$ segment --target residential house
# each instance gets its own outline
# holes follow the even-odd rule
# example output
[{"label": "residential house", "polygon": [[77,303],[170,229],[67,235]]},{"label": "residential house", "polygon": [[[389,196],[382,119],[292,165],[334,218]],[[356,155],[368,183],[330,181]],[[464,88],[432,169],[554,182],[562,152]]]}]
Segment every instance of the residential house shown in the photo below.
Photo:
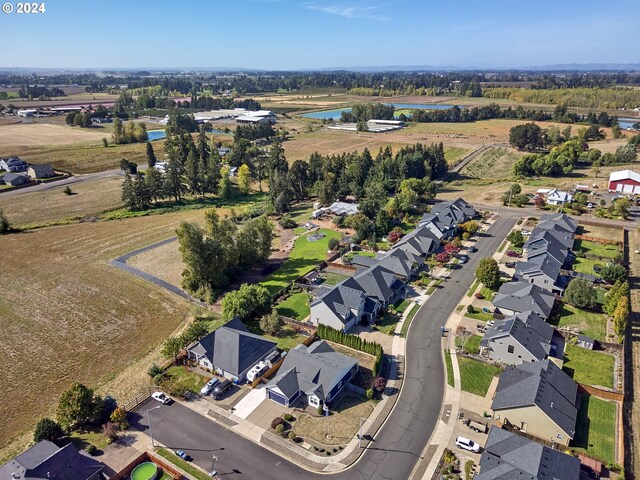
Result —
[{"label": "residential house", "polygon": [[57,176],[51,164],[41,164],[37,165],[33,164],[28,168],[27,172],[30,177],[35,180],[38,179],[44,179],[53,177]]},{"label": "residential house", "polygon": [[562,248],[556,241],[548,243],[542,243],[536,244],[531,248],[526,251],[526,257],[527,261],[535,261],[535,257],[548,256],[559,264],[561,269],[570,268],[571,265],[575,257],[573,253],[568,250]]},{"label": "residential house", "polygon": [[576,220],[563,213],[553,213],[551,214],[545,214],[541,216],[540,221],[536,227],[536,229],[541,229],[558,228],[574,234],[577,230],[578,224]]},{"label": "residential house", "polygon": [[474,476],[474,480],[505,480],[509,479],[534,480],[579,480],[581,463],[578,458],[548,447],[527,438],[494,426],[490,431],[479,462],[480,472]]},{"label": "residential house", "polygon": [[537,285],[546,290],[552,293],[560,295],[564,292],[565,284],[564,278],[560,278],[560,269],[561,265],[554,259],[548,255],[544,255],[525,262],[516,262],[515,271],[513,278],[517,281],[522,281]]},{"label": "residential house", "polygon": [[25,480],[45,480],[49,479],[72,480],[96,480],[101,479],[104,465],[83,451],[78,451],[72,443],[60,448],[50,441],[44,440],[39,442],[24,452],[0,467],[0,479]]},{"label": "residential house", "polygon": [[360,288],[354,288],[346,286],[340,283],[318,298],[310,304],[310,322],[314,325],[323,324],[338,330],[347,331],[352,327],[360,322],[373,319],[381,306],[375,301],[367,298]]},{"label": "residential house", "polygon": [[475,217],[476,213],[473,207],[461,198],[459,198],[453,201],[448,201],[436,203],[431,209],[431,214],[437,214],[444,213],[449,215],[455,220],[457,224],[465,223]]},{"label": "residential house", "polygon": [[545,440],[567,446],[574,436],[578,409],[576,405],[577,399],[577,383],[549,359],[508,367],[500,376],[495,395],[491,406],[495,419],[514,426],[529,434]]},{"label": "residential house", "polygon": [[254,365],[263,360],[277,350],[276,343],[249,332],[243,322],[237,317],[187,347],[188,358],[198,363],[202,367],[210,370],[214,370],[217,374],[230,379],[237,383],[245,380],[246,374]]},{"label": "residential house", "polygon": [[23,174],[15,173],[6,173],[4,176],[0,177],[0,180],[4,181],[5,185],[15,186],[13,187],[24,185],[30,183],[31,179],[27,176]]},{"label": "residential house", "polygon": [[266,387],[266,397],[288,407],[298,400],[315,407],[324,404],[329,404],[356,374],[358,369],[358,360],[353,357],[334,351],[325,340],[315,342],[308,347],[303,344],[298,345],[289,351],[276,377],[271,380]]},{"label": "residential house", "polygon": [[523,246],[523,251],[534,250],[532,249],[541,248],[542,245],[555,244],[558,249],[565,250],[570,250],[573,246],[575,235],[572,233],[564,232],[558,228],[550,229],[540,229],[536,228]]},{"label": "residential house", "polygon": [[29,164],[18,157],[11,157],[7,158],[0,158],[0,170],[13,173],[26,172],[29,166]]},{"label": "residential house", "polygon": [[497,362],[509,365],[518,365],[525,362],[531,362],[548,358],[558,365],[562,367],[564,348],[564,339],[548,324],[539,316],[531,312],[524,312],[515,315],[509,316],[502,320],[497,320],[494,325],[487,329],[480,344],[482,354]]},{"label": "residential house", "polygon": [[412,252],[425,258],[435,251],[440,244],[440,241],[444,234],[436,227],[431,224],[420,226],[400,239],[393,247],[394,250],[401,249]]},{"label": "residential house", "polygon": [[494,297],[492,301],[495,308],[494,313],[505,315],[511,315],[528,311],[532,311],[543,319],[548,319],[553,309],[555,301],[555,296],[537,285],[521,281],[503,283],[498,292]]},{"label": "residential house", "polygon": [[410,251],[399,248],[397,249],[392,249],[390,252],[378,259],[378,265],[392,272],[404,281],[407,281],[415,276],[419,270],[424,266],[424,259],[420,256]]},{"label": "residential house", "polygon": [[405,287],[405,283],[399,279],[393,272],[379,265],[375,265],[357,274],[353,277],[347,279],[342,282],[343,286],[359,290],[369,299],[375,300],[383,307],[394,303],[403,296]]},{"label": "residential house", "polygon": [[573,197],[570,193],[560,190],[554,188],[552,189],[539,189],[537,192],[539,196],[543,196],[547,204],[554,205],[563,205],[571,202]]}]

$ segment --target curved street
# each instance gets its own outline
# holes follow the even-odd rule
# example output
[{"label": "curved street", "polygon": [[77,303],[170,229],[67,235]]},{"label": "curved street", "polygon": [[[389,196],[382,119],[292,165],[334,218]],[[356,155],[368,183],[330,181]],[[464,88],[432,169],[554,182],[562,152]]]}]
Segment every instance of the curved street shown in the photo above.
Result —
[{"label": "curved street", "polygon": [[[474,272],[479,259],[492,255],[515,223],[516,218],[499,218],[477,243],[478,252],[471,255],[467,264],[452,272],[449,279],[432,295],[415,316],[407,336],[404,383],[399,398],[393,411],[359,460],[350,468],[330,475],[337,480],[407,479],[420,460],[439,419],[445,384],[441,342],[441,328],[467,291],[474,279]],[[159,407],[151,412],[154,439],[172,449],[182,449],[191,454],[196,464],[209,471],[211,467],[213,453],[218,457],[214,468],[221,474],[239,474],[247,478],[276,479],[280,480],[284,478],[312,479],[327,475],[308,471],[288,461],[267,449],[209,420],[204,421],[201,415],[179,404]],[[132,421],[134,426],[148,433],[147,418],[143,413]]]}]

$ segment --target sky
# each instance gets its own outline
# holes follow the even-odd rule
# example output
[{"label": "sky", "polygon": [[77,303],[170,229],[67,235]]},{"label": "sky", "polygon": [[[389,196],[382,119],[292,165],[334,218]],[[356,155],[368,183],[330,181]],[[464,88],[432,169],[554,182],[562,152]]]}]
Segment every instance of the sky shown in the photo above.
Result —
[{"label": "sky", "polygon": [[375,66],[426,66],[470,68],[503,68],[575,63],[640,63],[640,28],[636,25],[640,14],[640,0],[532,0],[120,0],[44,0],[45,13],[17,14],[15,0],[1,0],[12,4],[14,12],[0,14],[0,67],[65,68],[158,68],[239,67],[280,70]]}]

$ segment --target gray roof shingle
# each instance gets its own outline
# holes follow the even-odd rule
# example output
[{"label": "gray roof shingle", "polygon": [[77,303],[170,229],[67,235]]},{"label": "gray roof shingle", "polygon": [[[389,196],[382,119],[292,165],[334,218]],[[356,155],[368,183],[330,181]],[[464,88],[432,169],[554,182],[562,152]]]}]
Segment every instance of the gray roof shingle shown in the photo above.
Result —
[{"label": "gray roof shingle", "polygon": [[534,357],[538,360],[543,360],[549,356],[555,354],[552,342],[554,336],[555,330],[541,318],[531,311],[507,317],[503,320],[496,321],[492,327],[488,328],[483,337],[480,345],[489,346],[491,341],[496,341],[500,338],[511,337],[526,349]]},{"label": "gray roof shingle", "polygon": [[580,459],[549,448],[529,439],[496,427],[491,429],[480,460],[480,473],[475,476],[475,480],[510,480],[514,479],[529,480],[578,480],[580,475]]},{"label": "gray roof shingle", "polygon": [[544,319],[547,319],[551,313],[555,302],[555,296],[537,285],[522,281],[515,281],[513,282],[507,282],[502,285],[492,301],[495,307],[507,309],[516,312],[521,312],[532,311],[540,316]]},{"label": "gray roof shingle", "polygon": [[570,438],[574,438],[577,413],[576,403],[577,389],[577,384],[564,372],[552,362],[549,359],[545,360],[522,364],[514,367],[509,367],[500,375],[498,384],[491,408],[496,411],[535,405],[558,425]]}]

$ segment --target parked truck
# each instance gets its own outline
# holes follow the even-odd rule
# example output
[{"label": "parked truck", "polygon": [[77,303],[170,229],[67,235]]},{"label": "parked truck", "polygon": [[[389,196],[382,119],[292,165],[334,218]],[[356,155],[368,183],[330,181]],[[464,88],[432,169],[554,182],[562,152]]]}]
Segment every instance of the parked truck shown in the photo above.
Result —
[{"label": "parked truck", "polygon": [[474,421],[469,419],[466,419],[462,422],[471,429],[477,432],[482,433],[486,433],[487,431],[487,425],[483,423]]}]

